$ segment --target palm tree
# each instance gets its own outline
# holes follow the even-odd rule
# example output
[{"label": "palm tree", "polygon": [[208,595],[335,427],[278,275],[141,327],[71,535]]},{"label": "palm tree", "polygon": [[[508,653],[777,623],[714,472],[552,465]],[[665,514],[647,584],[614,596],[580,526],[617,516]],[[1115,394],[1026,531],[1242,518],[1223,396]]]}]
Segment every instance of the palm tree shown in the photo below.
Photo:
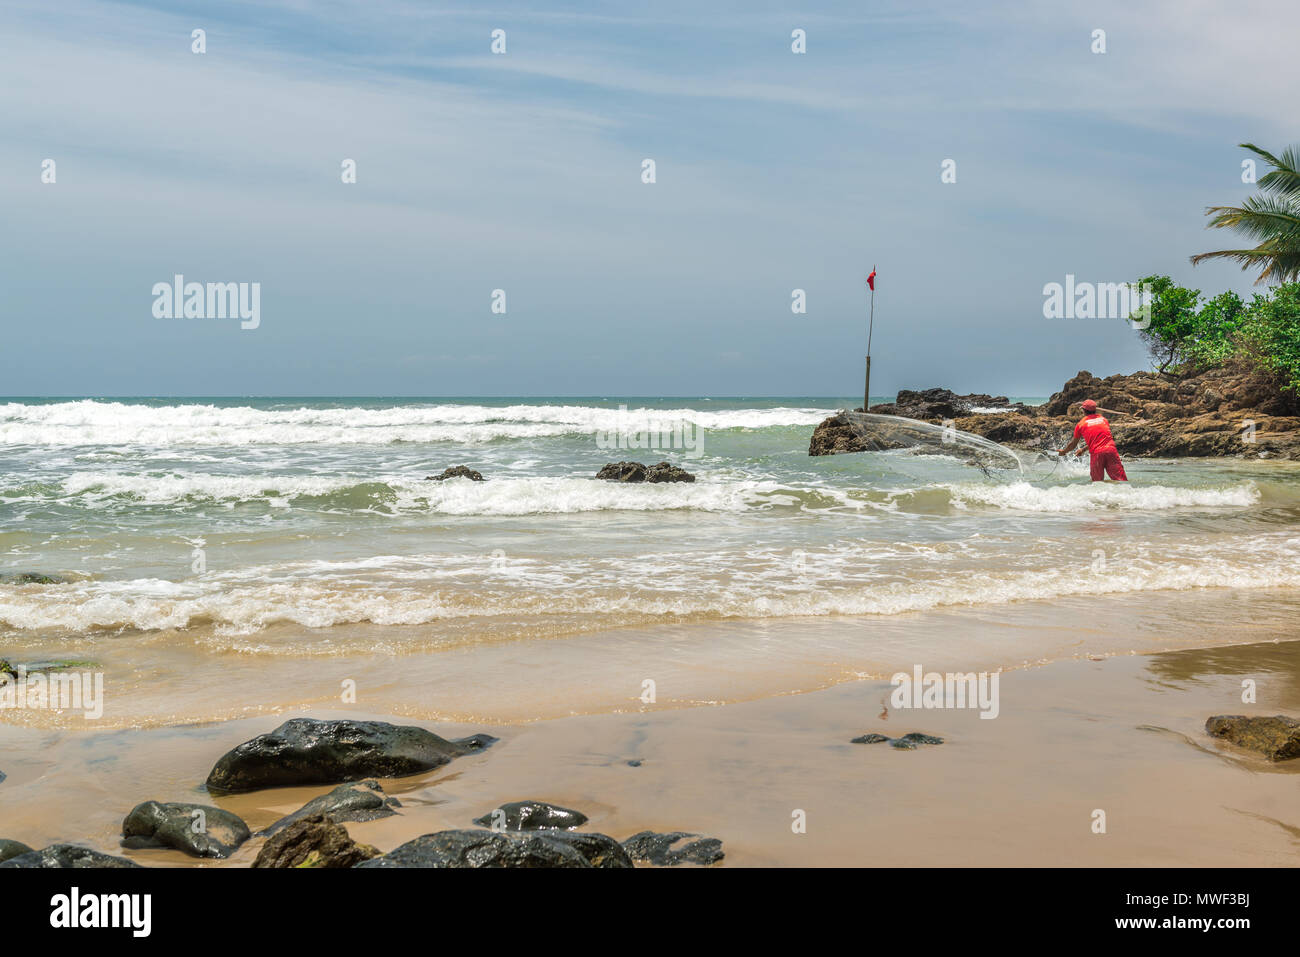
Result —
[{"label": "palm tree", "polygon": [[1222,250],[1191,256],[1192,265],[1211,259],[1227,259],[1239,262],[1244,270],[1260,267],[1262,271],[1255,284],[1267,282],[1281,283],[1300,279],[1300,149],[1293,145],[1284,150],[1280,158],[1250,143],[1238,144],[1265,160],[1274,169],[1258,180],[1257,185],[1262,192],[1247,198],[1241,207],[1217,206],[1208,208],[1205,215],[1213,217],[1207,228],[1231,228],[1260,243],[1255,248]]}]

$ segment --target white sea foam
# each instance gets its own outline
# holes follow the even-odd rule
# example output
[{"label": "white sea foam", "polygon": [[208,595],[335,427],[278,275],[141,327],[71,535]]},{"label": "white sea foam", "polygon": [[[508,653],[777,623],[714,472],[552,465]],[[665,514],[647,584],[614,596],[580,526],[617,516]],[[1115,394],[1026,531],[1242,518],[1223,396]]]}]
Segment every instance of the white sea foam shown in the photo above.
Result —
[{"label": "white sea foam", "polygon": [[[605,626],[661,620],[843,615],[891,615],[959,605],[992,605],[1071,596],[1212,588],[1300,587],[1300,539],[1292,533],[1235,536],[1193,543],[1175,541],[1112,555],[1104,567],[1094,569],[1068,540],[1049,543],[1033,557],[1034,567],[992,565],[980,549],[926,554],[912,546],[851,546],[809,555],[806,563],[794,568],[785,553],[711,553],[643,559],[565,560],[514,559],[497,568],[487,556],[388,556],[348,562],[303,562],[293,566],[254,568],[182,582],[148,579],[79,582],[52,586],[10,586],[0,589],[0,622],[14,628],[83,632],[108,629],[175,630],[209,623],[219,635],[250,635],[277,623],[319,628],[342,624],[414,625],[498,619],[517,629],[520,617],[539,623],[543,617],[593,620]],[[309,654],[332,653],[307,641],[290,643],[282,653]],[[908,578],[882,577],[881,568],[894,572],[905,564]],[[490,638],[491,622],[479,626]]]},{"label": "white sea foam", "polygon": [[188,404],[153,406],[93,400],[40,404],[9,403],[0,405],[0,445],[70,446],[123,445],[158,447],[246,445],[373,445],[400,442],[428,443],[435,442],[484,443],[507,438],[532,438],[614,431],[657,431],[674,422],[688,422],[704,430],[743,429],[815,425],[832,410],[804,408],[743,409],[713,412],[688,409],[609,408],[567,405],[526,405],[492,406],[468,404],[411,405],[382,408],[340,407],[255,408]]},{"label": "white sea foam", "polygon": [[1260,492],[1253,482],[1245,481],[1226,487],[1212,488],[1198,487],[1194,488],[1109,482],[1091,482],[1042,486],[1019,482],[1004,485],[964,483],[947,486],[954,504],[960,506],[981,506],[1020,511],[1064,513],[1104,510],[1155,511],[1183,508],[1238,508],[1251,506],[1260,501]]}]

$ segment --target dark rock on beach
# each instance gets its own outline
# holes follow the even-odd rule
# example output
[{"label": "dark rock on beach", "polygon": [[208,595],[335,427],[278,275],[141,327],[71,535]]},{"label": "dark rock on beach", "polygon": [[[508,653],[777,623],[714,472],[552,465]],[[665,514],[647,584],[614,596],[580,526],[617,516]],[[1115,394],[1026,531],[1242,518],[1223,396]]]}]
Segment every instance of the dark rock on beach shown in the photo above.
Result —
[{"label": "dark rock on beach", "polygon": [[870,744],[887,742],[894,748],[908,750],[915,749],[920,745],[936,745],[945,743],[943,738],[917,732],[913,732],[894,738],[875,733],[871,733],[852,739],[850,743],[861,744]]},{"label": "dark rock on beach", "polygon": [[548,868],[557,867],[582,868],[594,866],[583,853],[584,846],[563,839],[567,832],[531,832],[519,834],[474,829],[445,831],[423,835],[402,845],[385,855],[363,863],[358,867],[421,868]]},{"label": "dark rock on beach", "polygon": [[20,855],[34,853],[32,848],[21,842],[9,839],[0,839],[0,863]]},{"label": "dark rock on beach", "polygon": [[173,848],[195,857],[212,858],[226,858],[251,836],[244,821],[235,814],[216,807],[184,803],[163,803],[149,801],[137,805],[125,818],[122,826],[123,846],[131,849],[165,847]]},{"label": "dark rock on beach", "polygon": [[586,823],[588,819],[586,815],[578,811],[539,801],[521,801],[504,804],[472,822],[496,830],[518,831],[548,829],[572,829]]},{"label": "dark rock on beach", "polygon": [[321,813],[294,820],[269,838],[260,850],[252,868],[351,868],[378,856],[379,852],[376,848],[353,841],[345,828]]},{"label": "dark rock on beach", "polygon": [[392,725],[384,722],[296,718],[233,749],[218,760],[206,780],[210,791],[241,792],[273,787],[334,784],[374,777],[399,777],[421,773],[444,765],[456,758],[481,749],[497,739],[485,734],[450,742],[420,727]]},{"label": "dark rock on beach", "polygon": [[673,866],[684,863],[707,865],[723,860],[722,841],[712,838],[703,838],[699,835],[683,832],[658,833],[644,830],[622,842],[622,847],[634,861],[644,861],[661,866]]},{"label": "dark rock on beach", "polygon": [[617,868],[631,868],[635,866],[632,859],[620,843],[613,838],[603,834],[563,830],[548,832],[547,836],[552,840],[557,840],[572,847],[580,853],[591,867],[608,869]]},{"label": "dark rock on beach", "polygon": [[51,845],[41,850],[20,854],[0,863],[0,868],[46,869],[51,868],[136,868],[142,866],[126,858],[110,855],[82,846],[64,843]]},{"label": "dark rock on beach", "polygon": [[460,465],[445,469],[442,473],[436,476],[426,476],[426,480],[430,480],[441,481],[453,478],[461,477],[470,479],[472,481],[485,481],[481,473],[466,466]]},{"label": "dark rock on beach", "polygon": [[1211,716],[1206,723],[1206,730],[1211,736],[1223,739],[1237,746],[1262,753],[1271,761],[1277,762],[1300,757],[1300,721],[1283,715],[1260,717],[1236,715]]},{"label": "dark rock on beach", "polygon": [[634,462],[623,462],[606,464],[596,475],[597,479],[627,483],[643,483],[695,482],[695,476],[681,468],[665,461],[649,466]]},{"label": "dark rock on beach", "polygon": [[312,800],[297,811],[275,822],[264,831],[263,835],[271,835],[296,821],[309,817],[322,815],[335,822],[362,822],[393,816],[401,805],[397,798],[387,797],[376,780],[365,780],[341,785],[328,793]]}]

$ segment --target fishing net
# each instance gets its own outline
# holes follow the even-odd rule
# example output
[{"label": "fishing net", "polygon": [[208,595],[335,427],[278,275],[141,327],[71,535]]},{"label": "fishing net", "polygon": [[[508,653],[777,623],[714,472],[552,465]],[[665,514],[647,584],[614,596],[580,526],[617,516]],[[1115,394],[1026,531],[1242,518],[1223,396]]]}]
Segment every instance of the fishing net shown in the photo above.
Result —
[{"label": "fishing net", "polygon": [[[944,456],[957,459],[978,469],[989,478],[1020,477],[1027,474],[1026,464],[1038,462],[1038,457],[1046,458],[1046,452],[1019,454],[1004,446],[985,438],[944,425],[938,425],[904,417],[883,414],[843,411],[839,413],[865,445],[865,451],[889,451],[904,450],[915,454]],[[1031,464],[1030,468],[1036,472],[1039,466]]]}]

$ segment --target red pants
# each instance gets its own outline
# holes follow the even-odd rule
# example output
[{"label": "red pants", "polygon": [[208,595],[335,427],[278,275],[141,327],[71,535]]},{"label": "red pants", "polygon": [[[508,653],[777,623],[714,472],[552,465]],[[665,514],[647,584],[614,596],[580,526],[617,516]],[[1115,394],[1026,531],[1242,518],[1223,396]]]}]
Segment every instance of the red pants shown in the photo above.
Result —
[{"label": "red pants", "polygon": [[1111,479],[1118,481],[1127,481],[1127,477],[1117,451],[1111,450],[1090,454],[1090,472],[1092,481],[1103,481],[1103,473]]}]

